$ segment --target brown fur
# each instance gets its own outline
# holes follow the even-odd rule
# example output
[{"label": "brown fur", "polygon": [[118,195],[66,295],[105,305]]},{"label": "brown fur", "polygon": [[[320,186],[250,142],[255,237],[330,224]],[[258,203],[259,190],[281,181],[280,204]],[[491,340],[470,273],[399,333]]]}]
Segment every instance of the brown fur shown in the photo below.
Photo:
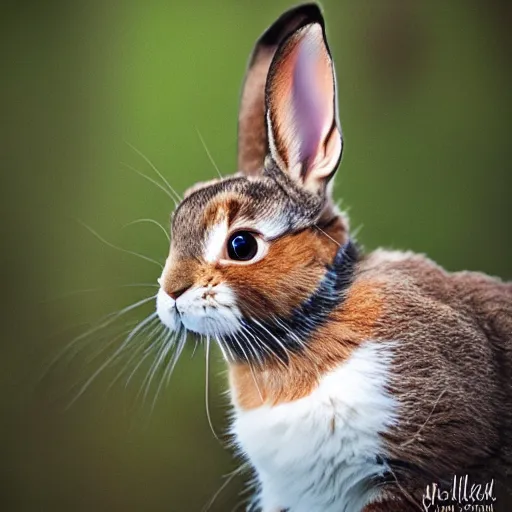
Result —
[{"label": "brown fur", "polygon": [[[273,363],[261,368],[238,364],[230,366],[230,382],[237,406],[248,409],[261,406],[262,402],[273,405],[307,396],[316,386],[320,377],[341,364],[359,344],[369,339],[394,342],[393,369],[390,391],[399,401],[399,423],[385,435],[386,452],[391,461],[398,460],[401,464],[393,470],[397,481],[387,484],[389,490],[396,486],[396,497],[409,492],[419,505],[425,485],[468,473],[484,482],[493,478],[500,480],[510,472],[512,461],[512,285],[478,273],[465,272],[450,274],[420,255],[403,255],[397,262],[396,253],[379,252],[367,256],[359,266],[356,278],[342,307],[333,313],[329,322],[314,335],[303,353],[292,357],[288,366]],[[418,505],[394,500],[372,505],[365,512],[418,510]]]},{"label": "brown fur", "polygon": [[205,208],[203,216],[203,224],[205,227],[214,225],[227,218],[229,224],[232,225],[240,210],[241,204],[237,196],[227,193],[217,195]]},{"label": "brown fur", "polygon": [[313,293],[325,271],[325,265],[332,261],[337,246],[318,231],[311,229],[277,239],[271,246],[268,253],[264,259],[249,266],[228,266],[222,271],[227,283],[244,299],[240,304],[242,311],[260,318],[266,318],[269,313],[282,316],[288,316],[293,309]]},{"label": "brown fur", "polygon": [[435,477],[448,479],[455,474],[473,473],[482,478],[498,478],[512,469],[512,285],[478,273],[464,272],[450,274],[422,256],[410,255],[401,261],[380,262],[374,266],[369,256],[367,273],[381,280],[386,299],[384,311],[377,323],[374,334],[379,339],[397,341],[394,357],[391,392],[400,402],[400,423],[385,436],[387,450],[391,458],[406,462],[422,471],[399,471],[400,482],[418,492]]},{"label": "brown fur", "polygon": [[[265,259],[250,265],[224,265],[218,262],[207,263],[199,259],[182,257],[176,247],[171,245],[171,250],[163,277],[162,286],[170,295],[190,286],[203,286],[220,282],[227,282],[240,298],[240,307],[243,312],[264,319],[271,313],[286,316],[298,305],[313,293],[325,271],[325,266],[331,262],[339,244],[345,242],[346,232],[342,219],[338,219],[322,232],[319,228],[313,228],[288,235],[276,240],[270,247]],[[227,217],[230,225],[237,220],[240,204],[236,196],[223,195],[215,197],[205,208],[202,224],[204,232],[221,219]],[[268,282],[272,282],[272,288],[268,287]]]},{"label": "brown fur", "polygon": [[171,249],[171,253],[166,264],[166,270],[162,276],[161,286],[169,295],[174,296],[183,290],[187,289],[197,282],[197,277],[199,266],[196,260],[192,259],[175,259]]},{"label": "brown fur", "polygon": [[324,375],[338,366],[349,357],[352,350],[372,336],[376,322],[381,314],[383,302],[379,282],[369,280],[363,276],[353,284],[342,307],[333,313],[331,321],[317,331],[310,340],[304,351],[299,354],[291,354],[288,365],[283,365],[279,360],[271,361],[263,368],[248,364],[234,364],[230,366],[230,383],[237,405],[245,410],[258,407],[265,403],[272,405],[291,401],[305,397],[313,390]]},{"label": "brown fur", "polygon": [[264,88],[269,66],[275,50],[264,48],[256,55],[252,64],[252,69],[242,93],[241,103],[243,107],[240,111],[239,128],[240,133],[246,135],[239,138],[238,161],[238,169],[243,169],[249,174],[258,173],[262,166],[267,146],[267,139],[265,127],[265,119]]}]

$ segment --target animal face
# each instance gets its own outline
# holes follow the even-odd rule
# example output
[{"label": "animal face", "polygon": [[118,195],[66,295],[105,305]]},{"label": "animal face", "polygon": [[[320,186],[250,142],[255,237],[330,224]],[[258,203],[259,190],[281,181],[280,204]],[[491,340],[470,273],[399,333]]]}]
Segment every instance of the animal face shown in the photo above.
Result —
[{"label": "animal face", "polygon": [[172,218],[172,242],[169,256],[160,280],[161,287],[157,299],[157,311],[162,322],[174,331],[181,327],[198,334],[222,339],[228,336],[244,336],[244,319],[279,322],[280,318],[288,317],[301,303],[314,293],[340,243],[343,242],[344,227],[334,220],[330,226],[321,227],[316,223],[323,206],[323,200],[304,197],[299,208],[293,196],[301,196],[302,192],[291,183],[284,190],[273,177],[266,176],[251,180],[244,177],[226,179],[192,192],[177,208]]}]

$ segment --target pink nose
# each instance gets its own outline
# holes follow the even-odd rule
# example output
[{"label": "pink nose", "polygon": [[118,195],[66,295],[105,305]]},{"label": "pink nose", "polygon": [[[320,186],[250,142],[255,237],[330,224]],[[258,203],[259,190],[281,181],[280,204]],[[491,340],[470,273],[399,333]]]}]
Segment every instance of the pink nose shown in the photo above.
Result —
[{"label": "pink nose", "polygon": [[176,290],[172,291],[173,292],[166,291],[167,294],[175,300],[178,298],[190,288],[190,286],[186,286],[186,287]]}]

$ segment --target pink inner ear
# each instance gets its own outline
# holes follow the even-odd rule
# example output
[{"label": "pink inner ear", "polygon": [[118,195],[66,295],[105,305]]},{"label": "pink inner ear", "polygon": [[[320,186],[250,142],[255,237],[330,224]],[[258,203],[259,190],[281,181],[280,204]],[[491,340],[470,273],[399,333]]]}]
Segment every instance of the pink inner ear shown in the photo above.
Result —
[{"label": "pink inner ear", "polygon": [[269,143],[272,155],[282,170],[310,190],[316,192],[324,189],[326,183],[334,173],[341,154],[342,146],[341,133],[337,127],[335,100],[335,80],[333,67],[324,38],[323,30],[320,24],[314,23],[304,27],[295,33],[285,44],[273,63],[267,88]]},{"label": "pink inner ear", "polygon": [[322,147],[334,120],[333,113],[333,99],[334,89],[330,63],[325,52],[320,26],[313,26],[309,34],[302,38],[298,46],[293,76],[292,99],[296,141],[298,153],[296,157],[303,163],[306,170],[312,167],[316,161],[323,159],[324,153]]}]

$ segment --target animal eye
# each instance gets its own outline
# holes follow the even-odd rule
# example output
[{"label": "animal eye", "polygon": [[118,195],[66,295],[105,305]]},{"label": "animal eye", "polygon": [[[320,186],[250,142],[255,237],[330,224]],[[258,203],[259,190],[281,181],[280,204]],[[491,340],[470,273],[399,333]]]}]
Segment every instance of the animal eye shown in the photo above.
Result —
[{"label": "animal eye", "polygon": [[258,251],[258,243],[254,235],[247,231],[240,231],[235,233],[229,238],[227,246],[228,254],[232,260],[243,261],[248,261],[255,257]]}]

